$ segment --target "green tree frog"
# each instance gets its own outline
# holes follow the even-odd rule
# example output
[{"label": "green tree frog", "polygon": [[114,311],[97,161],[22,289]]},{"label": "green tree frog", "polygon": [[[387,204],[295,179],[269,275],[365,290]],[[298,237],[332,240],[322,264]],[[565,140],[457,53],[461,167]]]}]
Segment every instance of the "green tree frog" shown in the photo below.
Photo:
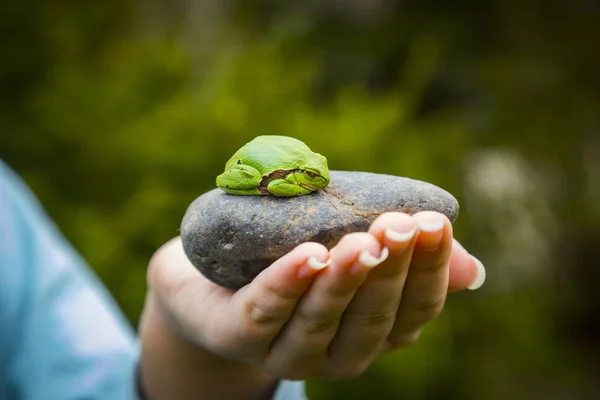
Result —
[{"label": "green tree frog", "polygon": [[241,148],[227,161],[224,172],[216,178],[216,183],[219,188],[228,193],[239,195],[272,195],[280,197],[289,197],[305,195],[317,190],[325,188],[329,184],[330,176],[326,158],[322,155],[314,152],[303,142],[292,137],[273,135],[263,135],[255,138]]}]

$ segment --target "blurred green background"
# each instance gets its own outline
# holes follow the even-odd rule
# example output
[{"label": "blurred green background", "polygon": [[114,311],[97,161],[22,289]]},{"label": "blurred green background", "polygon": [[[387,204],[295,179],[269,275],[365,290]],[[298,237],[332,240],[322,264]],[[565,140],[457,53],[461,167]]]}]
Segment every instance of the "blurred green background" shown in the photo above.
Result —
[{"label": "blurred green background", "polygon": [[444,313],[428,326],[421,340],[410,348],[382,358],[360,379],[335,383],[309,381],[309,392],[312,399],[485,399],[600,399],[600,5],[597,1],[444,1],[396,2],[388,0],[254,1],[111,0],[86,2],[35,0],[2,7],[0,28],[2,32],[0,156],[21,174],[68,237],[110,289],[134,325],[138,320],[145,291],[145,267],[151,255],[163,242],[176,235],[183,213],[194,198],[214,187],[214,179],[232,152],[258,134],[275,133],[295,136],[329,158],[330,168],[395,174],[428,181],[454,193],[462,206],[455,226],[456,236],[488,267],[488,280],[480,291],[451,295]]}]

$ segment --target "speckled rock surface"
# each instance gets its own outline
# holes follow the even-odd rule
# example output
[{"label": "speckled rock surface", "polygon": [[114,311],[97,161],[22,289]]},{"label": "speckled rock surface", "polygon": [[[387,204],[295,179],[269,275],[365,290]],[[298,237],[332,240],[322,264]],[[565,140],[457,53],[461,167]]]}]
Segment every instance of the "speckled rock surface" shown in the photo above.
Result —
[{"label": "speckled rock surface", "polygon": [[181,224],[181,237],[186,254],[199,271],[212,281],[227,288],[238,289],[251,281],[265,268],[299,244],[308,241],[316,241],[331,249],[347,233],[367,230],[369,226],[380,214],[390,211],[401,211],[411,214],[427,209],[444,213],[453,223],[459,213],[458,201],[448,192],[430,183],[401,177],[363,172],[331,171],[331,184],[324,190],[303,196],[291,198],[279,198],[272,196],[239,196],[227,194],[219,189],[212,190],[198,197],[188,208]]}]

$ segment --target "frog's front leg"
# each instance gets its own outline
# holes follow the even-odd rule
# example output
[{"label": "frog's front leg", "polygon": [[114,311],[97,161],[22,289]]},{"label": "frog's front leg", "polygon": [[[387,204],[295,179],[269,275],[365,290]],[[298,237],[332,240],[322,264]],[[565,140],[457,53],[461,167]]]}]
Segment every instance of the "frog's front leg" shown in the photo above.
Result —
[{"label": "frog's front leg", "polygon": [[241,164],[236,164],[221,174],[216,179],[216,183],[219,188],[228,193],[242,195],[258,195],[262,194],[258,188],[263,176],[255,168]]},{"label": "frog's front leg", "polygon": [[300,185],[294,174],[289,174],[286,178],[280,179],[276,179],[272,181],[268,184],[267,188],[269,192],[276,196],[283,197],[289,197],[303,195],[311,193],[312,191],[301,186]]}]

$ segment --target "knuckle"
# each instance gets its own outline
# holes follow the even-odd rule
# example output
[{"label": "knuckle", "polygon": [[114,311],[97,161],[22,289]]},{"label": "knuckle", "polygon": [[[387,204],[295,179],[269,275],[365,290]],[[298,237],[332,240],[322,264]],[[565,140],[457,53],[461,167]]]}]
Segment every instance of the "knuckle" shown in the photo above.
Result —
[{"label": "knuckle", "polygon": [[249,307],[248,315],[248,319],[251,325],[256,325],[260,326],[271,325],[275,323],[280,323],[282,320],[282,316],[277,312],[277,308],[272,305],[266,304],[261,304],[257,302],[252,302]]},{"label": "knuckle", "polygon": [[449,254],[442,259],[438,259],[424,264],[422,268],[424,274],[428,274],[438,276],[441,270],[446,269],[449,265]]},{"label": "knuckle", "polygon": [[266,341],[272,340],[274,336],[287,321],[286,315],[282,313],[280,309],[276,305],[268,301],[264,300],[259,302],[257,301],[248,302],[243,317],[240,322],[238,334],[240,341],[246,344],[253,344],[262,343]]},{"label": "knuckle", "polygon": [[261,343],[272,339],[273,337],[286,322],[285,318],[274,309],[267,305],[256,303],[251,303],[241,324],[239,334],[241,341],[247,344]]},{"label": "knuckle", "polygon": [[432,319],[438,315],[442,310],[444,306],[445,300],[445,294],[435,296],[426,296],[422,297],[417,300],[413,301],[410,306],[411,312],[414,316],[416,320],[423,321],[427,321]]},{"label": "knuckle", "polygon": [[301,323],[299,327],[303,334],[308,335],[316,335],[331,331],[333,329],[337,326],[337,320],[322,319],[308,318],[303,318]]},{"label": "knuckle", "polygon": [[388,309],[375,309],[368,312],[363,313],[359,318],[362,324],[368,326],[387,326],[393,322],[395,318],[396,314],[396,310]]},{"label": "knuckle", "polygon": [[353,288],[349,288],[348,285],[340,285],[338,286],[325,288],[323,291],[324,297],[326,297],[328,302],[327,304],[332,308],[336,308],[342,307],[349,303],[353,295]]},{"label": "knuckle", "polygon": [[246,312],[248,319],[248,323],[261,326],[278,325],[285,323],[288,317],[286,310],[291,309],[292,303],[297,302],[299,296],[288,291],[269,285],[264,288],[259,294],[253,296],[247,303],[247,308]]}]

